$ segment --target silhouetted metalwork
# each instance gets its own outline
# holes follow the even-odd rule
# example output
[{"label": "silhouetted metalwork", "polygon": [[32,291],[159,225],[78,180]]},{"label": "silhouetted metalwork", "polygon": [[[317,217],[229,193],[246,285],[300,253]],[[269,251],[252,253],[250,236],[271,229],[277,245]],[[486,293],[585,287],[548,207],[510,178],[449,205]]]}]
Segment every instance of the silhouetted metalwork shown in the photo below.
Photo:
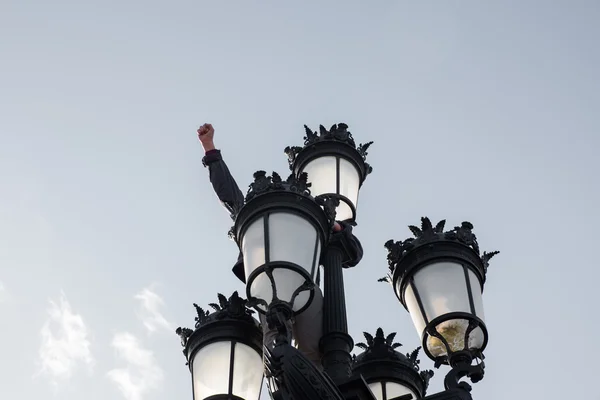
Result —
[{"label": "silhouetted metalwork", "polygon": [[254,173],[254,182],[250,184],[245,200],[247,202],[256,196],[274,190],[286,190],[300,194],[306,195],[310,195],[310,189],[311,184],[307,182],[307,174],[301,174],[297,179],[295,175],[290,174],[284,182],[278,173],[273,172],[271,176],[267,176],[265,171],[258,171]]},{"label": "silhouetted metalwork", "polygon": [[325,374],[318,370],[316,366],[310,361],[300,352],[286,341],[282,340],[276,344],[272,350],[265,348],[266,354],[266,377],[271,380],[271,385],[274,399],[284,400],[309,399],[336,400],[343,400],[344,398],[335,383]]},{"label": "silhouetted metalwork", "polygon": [[[413,237],[400,241],[386,241],[388,274],[380,280],[391,284],[399,300],[411,315],[423,345],[405,354],[397,350],[403,345],[395,341],[396,333],[385,334],[381,327],[374,334],[364,332],[365,342],[355,343],[362,353],[352,357],[354,342],[348,331],[343,269],[357,264],[362,258],[362,246],[351,230],[356,224],[358,192],[372,168],[366,161],[372,141],[357,145],[346,124],[338,123],[327,129],[321,124],[316,132],[305,126],[304,146],[289,146],[284,149],[292,173],[284,181],[278,173],[255,172],[242,206],[235,213],[235,224],[228,234],[237,243],[245,259],[247,301],[235,292],[228,298],[218,293],[218,302],[207,305],[213,312],[196,305],[195,329],[176,328],[190,369],[194,375],[194,359],[202,359],[199,369],[213,368],[213,353],[205,360],[202,352],[218,343],[228,369],[223,375],[224,384],[206,394],[206,381],[215,378],[203,369],[194,379],[194,398],[198,400],[258,400],[259,391],[254,390],[248,399],[241,398],[239,393],[247,382],[237,381],[244,372],[263,367],[274,400],[468,400],[472,400],[471,387],[464,379],[479,382],[484,376],[483,352],[487,344],[488,335],[483,316],[482,294],[490,259],[497,255],[498,251],[482,253],[471,223],[466,221],[445,232],[445,219],[434,225],[424,216],[420,226],[409,225]],[[291,321],[308,307],[313,298],[320,264],[324,268],[323,333],[319,343],[322,354],[321,365],[315,365],[292,345]],[[451,369],[444,378],[445,391],[426,396],[426,391],[434,374],[432,370],[421,370],[420,350],[433,360],[435,369],[447,364]],[[273,343],[262,343],[263,329],[254,317],[252,307],[261,313],[269,329],[276,332]],[[278,241],[287,232],[298,235]],[[344,230],[333,229],[337,219]],[[256,354],[264,357],[264,365],[260,361]]]},{"label": "silhouetted metalwork", "polygon": [[[389,240],[386,244],[389,272],[387,276],[378,280],[391,283],[400,301],[408,310],[408,304],[405,297],[411,296],[411,304],[416,304],[410,312],[419,314],[417,321],[422,319],[425,326],[422,332],[424,352],[435,362],[435,367],[439,368],[443,364],[448,364],[452,368],[445,380],[446,390],[460,390],[470,392],[471,386],[459,380],[466,377],[477,383],[484,375],[483,351],[486,346],[488,336],[481,309],[481,295],[485,281],[490,259],[499,253],[498,251],[480,253],[480,248],[471,223],[466,221],[448,231],[444,231],[445,220],[440,221],[434,226],[427,217],[422,217],[420,228],[414,225],[408,226],[414,237],[399,241]],[[425,274],[433,274],[428,282],[432,279],[439,281],[437,285],[444,284],[440,279],[453,279],[454,285],[462,285],[465,289],[460,305],[451,306],[459,309],[452,309],[432,315],[427,293],[421,293],[424,278],[414,278]]]},{"label": "silhouetted metalwork", "polygon": [[[270,177],[263,171],[257,171],[254,175],[254,182],[250,184],[245,203],[236,217],[234,228],[230,231],[230,235],[238,244],[243,253],[243,238],[251,225],[258,229],[252,233],[253,237],[261,243],[255,250],[261,252],[262,264],[249,266],[248,262],[244,264],[247,269],[246,295],[249,301],[260,312],[266,314],[269,307],[281,303],[280,313],[287,313],[290,308],[295,313],[300,313],[309,306],[314,296],[314,282],[318,269],[318,264],[323,248],[327,245],[335,219],[335,207],[338,199],[322,196],[316,199],[311,195],[310,184],[307,180],[307,173],[302,173],[297,177],[292,173],[284,182],[275,171]],[[289,251],[277,259],[271,260],[272,249],[269,243],[277,241],[272,232],[273,215],[283,218],[277,222],[279,228],[292,234],[298,223],[303,224],[309,229],[314,229],[315,238],[310,240],[314,243],[311,267],[297,264]],[[282,292],[277,284],[276,271],[285,271],[302,277],[304,283],[293,288],[293,292],[285,300],[280,296]],[[269,279],[271,289],[267,290],[261,285],[262,294],[257,296],[253,290],[257,290],[254,281],[265,276]],[[309,299],[298,309],[295,303],[301,292],[309,292]],[[308,250],[301,247],[294,250],[301,253]],[[262,221],[260,226],[255,224],[258,220]],[[268,295],[268,299],[260,296]],[[291,241],[288,246],[294,246]]]},{"label": "silhouetted metalwork", "polygon": [[248,301],[240,297],[236,290],[228,299],[220,293],[216,294],[220,303],[209,303],[209,305],[214,311],[205,310],[195,303],[193,305],[196,311],[195,324],[195,329],[182,327],[178,327],[175,332],[181,339],[181,343],[182,347],[186,347],[183,354],[187,356],[187,349],[190,339],[194,333],[206,325],[216,321],[227,320],[237,320],[253,324],[257,322],[252,316],[255,312],[253,309],[249,308]]},{"label": "silhouetted metalwork", "polygon": [[288,163],[291,171],[293,171],[298,154],[307,147],[312,146],[322,141],[336,141],[350,146],[355,149],[363,160],[366,167],[365,170],[366,176],[372,172],[372,167],[365,161],[368,154],[367,150],[374,142],[372,141],[361,144],[357,147],[352,135],[348,130],[348,125],[344,123],[333,124],[328,131],[323,125],[319,125],[319,131],[313,131],[306,125],[304,125],[305,132],[304,141],[304,147],[298,146],[288,146],[284,149],[284,153],[288,156]]},{"label": "silhouetted metalwork", "polygon": [[430,379],[434,373],[430,370],[420,371],[420,361],[418,357],[420,346],[409,353],[403,354],[396,350],[403,345],[394,341],[396,335],[395,331],[386,336],[381,328],[378,328],[374,336],[367,332],[363,332],[366,342],[357,343],[356,346],[364,351],[353,358],[353,370],[354,374],[363,376],[369,385],[380,385],[383,393],[390,384],[400,385],[421,397],[425,395]]},{"label": "silhouetted metalwork", "polygon": [[[434,228],[428,217],[422,217],[421,229],[411,224],[409,227],[415,238],[408,238],[403,241],[396,241],[390,240],[385,243],[385,247],[389,251],[387,256],[389,268],[392,273],[408,252],[419,246],[441,241],[453,241],[461,243],[470,248],[478,255],[480,255],[479,245],[476,236],[472,231],[473,227],[471,223],[466,221],[462,223],[460,227],[456,226],[452,230],[444,232],[445,220],[438,222]],[[483,266],[484,278],[491,258],[499,253],[499,251],[494,251],[489,253],[485,252],[480,256]]]}]

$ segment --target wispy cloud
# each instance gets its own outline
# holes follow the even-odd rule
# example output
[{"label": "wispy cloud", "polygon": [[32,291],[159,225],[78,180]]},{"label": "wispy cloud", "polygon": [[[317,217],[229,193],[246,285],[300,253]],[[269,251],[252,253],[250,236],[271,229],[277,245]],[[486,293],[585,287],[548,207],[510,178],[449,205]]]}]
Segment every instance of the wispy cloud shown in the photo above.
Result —
[{"label": "wispy cloud", "polygon": [[164,301],[154,290],[152,286],[151,287],[145,288],[139,293],[134,296],[141,304],[141,308],[138,313],[144,325],[150,333],[156,332],[157,330],[162,329],[172,332],[174,328],[170,322],[163,316],[161,310],[164,306]]},{"label": "wispy cloud", "polygon": [[3,283],[0,280],[0,303],[4,302],[6,300],[7,296],[7,292]]},{"label": "wispy cloud", "polygon": [[142,347],[138,339],[133,335],[126,332],[115,334],[112,344],[116,351],[118,356],[128,363],[127,367],[110,370],[107,375],[117,386],[123,395],[128,400],[141,400],[147,392],[154,390],[160,387],[164,377],[163,372],[151,351]]},{"label": "wispy cloud", "polygon": [[48,310],[48,318],[41,330],[41,345],[39,351],[39,369],[38,374],[46,375],[55,386],[61,381],[68,380],[80,365],[84,365],[91,372],[94,362],[90,348],[89,331],[85,324],[81,315],[74,313],[64,293],[62,291],[58,302],[51,301]]}]

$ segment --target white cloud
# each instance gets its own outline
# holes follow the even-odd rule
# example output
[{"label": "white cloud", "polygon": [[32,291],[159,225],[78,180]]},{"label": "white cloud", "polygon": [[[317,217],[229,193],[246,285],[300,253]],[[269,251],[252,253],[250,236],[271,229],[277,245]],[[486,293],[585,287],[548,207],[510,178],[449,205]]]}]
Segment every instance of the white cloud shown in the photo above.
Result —
[{"label": "white cloud", "polygon": [[3,283],[0,280],[0,303],[4,302],[5,301],[7,296],[7,292]]},{"label": "white cloud", "polygon": [[58,303],[50,300],[50,306],[48,310],[48,318],[41,330],[41,345],[39,351],[39,374],[48,376],[53,384],[57,385],[59,381],[68,380],[80,365],[86,366],[91,373],[94,361],[90,348],[89,332],[81,316],[73,312],[65,295],[62,291]]},{"label": "white cloud", "polygon": [[135,299],[139,300],[141,304],[141,309],[138,314],[147,330],[151,333],[155,332],[160,329],[164,329],[170,332],[174,330],[172,325],[163,315],[160,310],[160,309],[164,307],[164,300],[150,287],[148,288],[144,288],[139,294],[135,295]]},{"label": "white cloud", "polygon": [[125,332],[115,334],[111,345],[116,349],[117,355],[128,363],[127,368],[114,369],[108,372],[108,376],[117,386],[123,395],[128,400],[142,400],[145,393],[160,387],[164,377],[163,372],[151,351],[142,347],[139,341],[134,335]]}]

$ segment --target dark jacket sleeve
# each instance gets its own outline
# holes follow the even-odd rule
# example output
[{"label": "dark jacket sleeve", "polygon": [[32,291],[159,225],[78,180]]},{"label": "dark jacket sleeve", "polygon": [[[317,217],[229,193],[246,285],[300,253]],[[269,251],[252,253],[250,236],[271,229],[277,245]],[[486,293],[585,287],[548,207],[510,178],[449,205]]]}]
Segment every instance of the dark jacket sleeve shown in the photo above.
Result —
[{"label": "dark jacket sleeve", "polygon": [[[215,149],[207,152],[203,158],[203,165],[209,169],[209,177],[214,190],[217,196],[224,206],[230,213],[233,220],[244,204],[244,197],[236,182],[222,158],[221,152]],[[245,283],[244,265],[242,253],[240,252],[237,261],[232,269],[237,278]]]},{"label": "dark jacket sleeve", "polygon": [[348,223],[344,222],[339,222],[343,229],[341,232],[336,233],[336,235],[343,235],[346,243],[348,252],[351,260],[346,261],[343,265],[344,268],[348,268],[356,266],[362,259],[363,255],[363,249],[361,244],[359,240],[352,232],[353,226]]},{"label": "dark jacket sleeve", "polygon": [[224,206],[230,213],[233,219],[244,205],[244,197],[235,180],[231,174],[226,164],[223,160],[220,150],[212,150],[207,152],[202,161],[204,166],[209,168],[209,173],[210,181],[217,196]]},{"label": "dark jacket sleeve", "polygon": [[240,252],[237,261],[232,269],[233,272],[236,277],[245,284],[246,283],[245,274],[245,270],[244,265],[243,256],[242,252]]}]

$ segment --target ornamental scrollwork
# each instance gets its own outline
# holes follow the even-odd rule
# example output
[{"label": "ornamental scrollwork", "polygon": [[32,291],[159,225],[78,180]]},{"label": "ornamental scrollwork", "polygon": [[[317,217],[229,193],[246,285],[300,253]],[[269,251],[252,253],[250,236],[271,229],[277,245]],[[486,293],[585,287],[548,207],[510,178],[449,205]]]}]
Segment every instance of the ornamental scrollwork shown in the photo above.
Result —
[{"label": "ornamental scrollwork", "polygon": [[409,228],[414,237],[408,238],[403,241],[388,240],[383,246],[388,250],[387,260],[390,273],[385,277],[379,279],[379,281],[391,283],[391,277],[397,264],[411,251],[416,247],[438,241],[453,241],[458,242],[472,249],[480,258],[484,267],[484,272],[486,272],[489,265],[489,260],[500,252],[499,251],[485,252],[480,255],[480,250],[476,235],[473,232],[473,224],[467,221],[462,222],[460,226],[456,226],[451,230],[444,232],[445,220],[440,221],[434,227],[428,217],[421,217],[421,228],[410,224]]}]

